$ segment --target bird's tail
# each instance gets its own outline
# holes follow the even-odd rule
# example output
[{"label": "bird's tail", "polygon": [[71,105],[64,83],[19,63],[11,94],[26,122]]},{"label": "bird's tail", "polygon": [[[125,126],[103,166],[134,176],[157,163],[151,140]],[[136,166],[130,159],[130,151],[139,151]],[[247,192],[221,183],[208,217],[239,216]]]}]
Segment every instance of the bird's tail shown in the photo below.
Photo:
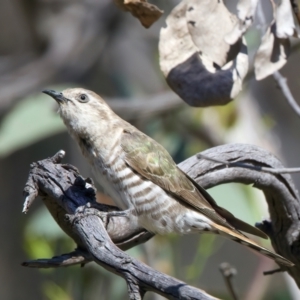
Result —
[{"label": "bird's tail", "polygon": [[291,267],[295,264],[291,262],[285,258],[260,246],[253,241],[248,238],[237,232],[235,232],[221,225],[215,224],[214,222],[213,226],[217,232],[221,235],[226,237],[237,242],[250,248],[270,258],[276,262],[281,265]]}]

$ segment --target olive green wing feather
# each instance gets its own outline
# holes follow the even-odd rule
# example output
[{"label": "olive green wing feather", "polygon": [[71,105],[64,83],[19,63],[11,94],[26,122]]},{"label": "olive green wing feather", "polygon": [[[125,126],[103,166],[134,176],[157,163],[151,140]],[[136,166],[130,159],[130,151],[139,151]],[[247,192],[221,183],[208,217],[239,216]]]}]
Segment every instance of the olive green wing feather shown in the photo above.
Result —
[{"label": "olive green wing feather", "polygon": [[246,232],[260,237],[266,239],[268,239],[268,237],[264,232],[257,228],[237,218],[231,213],[224,208],[219,206],[206,190],[202,187],[193,179],[188,175],[185,172],[185,174],[192,182],[199,191],[211,205],[216,211],[216,212],[228,221],[232,225],[237,229]]},{"label": "olive green wing feather", "polygon": [[177,166],[167,151],[159,144],[151,138],[136,130],[129,129],[124,130],[121,140],[121,145],[125,153],[125,160],[128,165],[142,176],[153,182],[175,197],[185,205],[197,211],[202,213],[218,224],[219,224],[236,231],[235,227],[244,231],[264,237],[266,236],[258,229],[237,219],[228,211],[218,206],[209,194],[182,171]]}]

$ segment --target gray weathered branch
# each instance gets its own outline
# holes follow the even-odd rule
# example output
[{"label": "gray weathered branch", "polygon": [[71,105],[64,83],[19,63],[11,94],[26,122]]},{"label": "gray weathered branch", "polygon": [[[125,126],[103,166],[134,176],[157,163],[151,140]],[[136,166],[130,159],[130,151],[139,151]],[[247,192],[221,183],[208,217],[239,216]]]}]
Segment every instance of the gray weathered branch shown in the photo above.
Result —
[{"label": "gray weathered branch", "polygon": [[[65,152],[59,151],[54,157],[32,164],[29,177],[24,190],[26,198],[24,210],[26,212],[37,194],[41,195],[45,204],[57,222],[64,231],[75,240],[79,249],[73,252],[49,260],[45,259],[25,262],[22,266],[33,267],[54,267],[78,264],[84,264],[90,261],[94,261],[103,267],[121,276],[126,280],[130,299],[141,299],[146,291],[153,291],[160,294],[169,299],[196,299],[211,300],[215,298],[196,288],[190,286],[174,278],[154,270],[123,252],[120,248],[125,250],[149,239],[152,235],[143,229],[130,222],[130,215],[124,216],[112,216],[107,218],[106,212],[117,209],[110,206],[95,203],[95,191],[89,179],[84,180],[73,166],[59,164]],[[76,214],[76,209],[87,202],[91,203],[91,208],[79,209]],[[114,244],[111,239],[117,244]]]},{"label": "gray weathered branch", "polygon": [[[291,176],[287,174],[278,175],[237,167],[228,168],[223,164],[197,158],[197,156],[194,156],[179,164],[180,167],[206,189],[223,183],[236,182],[249,185],[250,184],[264,192],[269,209],[270,217],[271,221],[265,220],[256,225],[268,235],[276,252],[295,263],[294,267],[289,269],[289,273],[295,280],[299,288],[300,286],[300,247],[299,240],[300,222],[299,218],[300,214],[300,204],[298,192],[293,183]],[[212,148],[203,152],[203,154],[217,159],[226,160],[232,162],[243,162],[254,165],[279,169],[283,168],[282,163],[274,156],[268,152],[262,149],[252,145],[242,144],[231,144]]]},{"label": "gray weathered branch", "polygon": [[[32,164],[29,177],[24,190],[27,197],[24,210],[27,211],[35,197],[39,194],[52,215],[64,231],[76,241],[78,249],[69,254],[47,260],[28,261],[22,265],[30,267],[54,267],[81,264],[93,261],[121,276],[127,281],[129,294],[132,299],[141,299],[142,295],[148,290],[154,291],[170,299],[212,299],[211,297],[199,290],[186,285],[186,284],[152,269],[130,257],[113,244],[110,239],[118,246],[124,250],[146,241],[151,238],[151,234],[131,222],[130,215],[124,216],[112,216],[107,219],[107,213],[117,208],[95,203],[95,191],[90,180],[81,178],[74,167],[64,164],[59,164],[64,152],[59,152],[55,157]],[[299,197],[289,174],[272,174],[239,167],[227,167],[223,164],[199,158],[196,155],[179,164],[179,167],[187,173],[205,188],[209,188],[223,183],[236,182],[247,184],[252,184],[264,192],[269,208],[271,221],[264,221],[257,226],[266,232],[270,238],[275,251],[295,263],[295,267],[288,269],[289,273],[300,287],[299,224],[300,207]],[[268,152],[255,146],[238,144],[220,146],[204,151],[203,155],[232,162],[243,162],[257,166],[273,168],[283,168],[281,162]],[[76,208],[87,203],[91,202],[91,207],[75,214]],[[96,210],[98,216],[91,212]],[[69,213],[69,220],[65,217]]]}]

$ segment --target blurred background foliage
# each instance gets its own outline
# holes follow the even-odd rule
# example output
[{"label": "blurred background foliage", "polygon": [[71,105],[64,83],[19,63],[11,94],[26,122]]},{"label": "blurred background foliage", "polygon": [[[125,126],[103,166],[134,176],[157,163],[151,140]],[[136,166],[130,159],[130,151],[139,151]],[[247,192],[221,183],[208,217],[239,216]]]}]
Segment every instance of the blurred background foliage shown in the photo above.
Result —
[{"label": "blurred background foliage", "polygon": [[[89,264],[83,268],[75,267],[42,270],[28,269],[20,266],[21,262],[28,259],[45,258],[71,251],[76,246],[60,229],[52,219],[41,201],[36,201],[28,215],[22,215],[22,192],[31,162],[51,156],[61,148],[67,152],[65,161],[75,165],[84,176],[92,176],[89,169],[56,113],[56,104],[40,92],[44,88],[61,89],[80,86],[93,90],[103,96],[119,114],[167,148],[175,160],[179,162],[204,149],[225,143],[234,142],[251,143],[264,147],[277,155],[290,167],[300,165],[298,129],[300,121],[287,104],[272,78],[257,83],[250,74],[241,95],[227,106],[198,109],[189,107],[169,90],[159,69],[157,44],[160,30],[168,13],[178,1],[168,0],[163,2],[152,1],[166,11],[160,20],[147,30],[129,14],[121,11],[109,0],[86,0],[80,1],[58,0],[0,0],[0,7],[0,158],[0,188],[1,192],[0,229],[2,240],[0,251],[0,299],[18,300],[23,299],[73,300],[86,299],[127,299],[126,283],[120,278],[94,264]],[[154,268],[185,281],[223,299],[230,299],[219,270],[219,265],[226,260],[239,271],[233,283],[241,299],[300,299],[300,293],[288,275],[278,274],[266,277],[261,272],[275,268],[273,262],[261,256],[257,256],[244,247],[216,236],[204,234],[199,236],[157,236],[145,244],[129,250],[129,254],[143,261]],[[267,208],[261,193],[250,187],[237,184],[229,184],[209,190],[217,202],[242,219],[252,224],[268,216]],[[298,48],[295,44],[290,60],[283,71],[295,96],[299,95]],[[247,35],[251,58],[253,45],[257,45],[260,37],[255,26]],[[168,106],[161,102],[160,110],[153,108],[162,96],[168,99]],[[148,293],[146,299],[162,299],[157,295]],[[300,187],[300,176],[294,175],[296,186]],[[259,240],[261,244],[270,248],[270,243]]]}]

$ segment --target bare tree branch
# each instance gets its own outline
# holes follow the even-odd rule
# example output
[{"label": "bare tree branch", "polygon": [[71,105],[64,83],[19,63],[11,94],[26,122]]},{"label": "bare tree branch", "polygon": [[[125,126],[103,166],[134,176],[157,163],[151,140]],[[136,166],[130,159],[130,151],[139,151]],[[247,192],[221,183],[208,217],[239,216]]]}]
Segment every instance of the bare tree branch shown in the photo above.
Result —
[{"label": "bare tree branch", "polygon": [[117,207],[97,203],[95,199],[95,189],[90,178],[84,179],[80,176],[76,168],[67,164],[60,164],[61,160],[64,155],[64,151],[59,151],[55,156],[32,164],[27,182],[24,189],[25,201],[23,211],[26,213],[37,195],[40,195],[49,211],[55,220],[65,233],[69,235],[77,244],[81,248],[85,248],[82,244],[81,239],[73,232],[72,227],[65,219],[66,214],[73,214],[78,207],[83,206],[90,203],[102,213],[102,217],[106,226],[106,229],[114,243],[122,249],[126,250],[138,244],[148,240],[154,235],[130,222],[130,216],[112,216],[106,221],[106,213],[118,210]]},{"label": "bare tree branch", "polygon": [[154,270],[146,265],[129,256],[112,243],[102,223],[98,217],[94,215],[79,215],[71,216],[71,220],[75,232],[83,238],[83,242],[96,263],[99,264],[108,270],[123,277],[126,281],[128,286],[129,299],[142,299],[143,294],[147,291],[153,291],[169,299],[216,299],[202,291],[190,286],[171,277]]},{"label": "bare tree branch", "polygon": [[265,167],[261,166],[257,166],[245,163],[235,162],[231,162],[224,160],[212,158],[202,154],[198,154],[197,156],[199,159],[203,158],[210,161],[223,164],[228,168],[229,167],[238,167],[255,170],[263,172],[265,172],[273,174],[285,174],[298,173],[300,172],[300,168],[280,168],[278,169]]},{"label": "bare tree branch", "polygon": [[[279,71],[277,71],[273,73],[273,77],[277,83],[283,95],[291,107],[300,118],[300,108],[292,93],[291,92],[289,87],[287,83],[287,80],[284,76],[283,77]],[[263,35],[264,31],[267,26],[267,22],[263,11],[263,6],[262,1],[259,1],[258,7],[258,11],[257,15],[260,21],[260,28]],[[298,16],[299,17],[300,16],[299,11],[298,5],[295,0],[291,0],[291,4],[293,8],[295,14],[299,22]]]},{"label": "bare tree branch", "polygon": [[273,270],[263,272],[264,275],[270,275],[280,272],[282,272],[282,269],[278,268]]},{"label": "bare tree branch", "polygon": [[[95,203],[95,192],[91,180],[80,177],[77,170],[72,166],[60,163],[62,152],[53,158],[48,159],[32,164],[29,177],[24,190],[26,198],[25,211],[27,211],[34,198],[39,194],[61,228],[76,241],[80,251],[49,260],[41,260],[25,262],[23,266],[34,267],[52,267],[72,265],[77,263],[84,264],[92,260],[127,280],[130,295],[135,299],[140,299],[145,291],[152,290],[170,299],[212,299],[208,295],[168,276],[155,271],[130,257],[114,245],[111,240],[122,249],[127,249],[147,240],[153,236],[132,221],[130,215],[120,216],[108,216],[109,212],[117,208]],[[289,175],[285,174],[273,174],[237,167],[228,168],[222,163],[199,159],[196,155],[179,164],[179,167],[187,173],[205,188],[228,182],[238,182],[246,184],[252,184],[264,192],[269,208],[271,221],[265,221],[256,225],[268,234],[272,242],[274,250],[296,264],[287,270],[299,286],[300,282],[300,261],[299,227],[300,204],[298,194]],[[220,146],[204,151],[203,154],[216,159],[249,164],[271,168],[284,168],[279,160],[266,151],[255,146],[238,144]],[[78,207],[87,203],[91,203],[89,208],[75,212]],[[192,298],[193,293],[201,293],[196,298]],[[65,218],[69,213],[69,220]]]},{"label": "bare tree branch", "polygon": [[273,74],[273,78],[275,79],[282,93],[287,101],[291,107],[300,118],[300,108],[292,93],[291,92],[289,87],[287,83],[287,79],[281,75],[282,74],[278,71]]},{"label": "bare tree branch", "polygon": [[[107,212],[112,211],[112,206],[103,205],[101,212],[99,204],[95,203],[95,191],[89,179],[84,180],[73,166],[58,164],[63,156],[63,151],[59,151],[54,157],[32,164],[29,177],[24,190],[26,198],[24,209],[26,212],[38,193],[42,196],[46,205],[61,228],[75,240],[80,249],[87,249],[88,256],[83,252],[79,253],[75,251],[70,254],[48,260],[41,260],[25,262],[22,266],[35,267],[54,267],[86,263],[91,260],[112,272],[126,279],[130,299],[141,299],[146,291],[153,291],[160,294],[169,299],[196,299],[211,300],[215,298],[196,288],[190,286],[180,281],[152,269],[144,264],[129,256],[111,241],[111,236],[117,245],[121,242],[123,250],[139,243],[136,232],[144,232],[146,237],[140,242],[144,242],[152,236],[143,229],[136,227],[136,223],[131,223],[130,215],[107,218]],[[79,206],[87,203],[88,200],[93,208],[88,208],[76,210]],[[67,219],[66,212],[70,213]],[[97,207],[96,213],[93,207]]]},{"label": "bare tree branch", "polygon": [[70,253],[64,254],[57,256],[54,257],[50,259],[40,259],[27,261],[22,263],[22,266],[33,268],[52,268],[65,267],[74,265],[79,264],[83,265],[91,261],[92,261],[92,259],[87,251],[79,249],[76,249],[76,250]]},{"label": "bare tree branch", "polygon": [[[264,192],[269,209],[270,217],[271,221],[265,220],[255,225],[265,232],[270,238],[273,246],[276,252],[295,263],[294,268],[289,268],[288,272],[294,279],[300,288],[300,245],[299,240],[300,230],[300,202],[298,193],[289,174],[271,174],[253,170],[238,167],[228,168],[223,164],[209,161],[203,159],[199,160],[196,155],[179,164],[178,166],[205,188],[209,188],[221,184],[235,182],[246,184],[250,184]],[[252,164],[254,166],[260,166],[278,169],[282,169],[283,165],[278,159],[268,152],[262,149],[252,145],[242,144],[230,144],[209,149],[200,154],[217,159],[229,161],[232,163]]]}]

